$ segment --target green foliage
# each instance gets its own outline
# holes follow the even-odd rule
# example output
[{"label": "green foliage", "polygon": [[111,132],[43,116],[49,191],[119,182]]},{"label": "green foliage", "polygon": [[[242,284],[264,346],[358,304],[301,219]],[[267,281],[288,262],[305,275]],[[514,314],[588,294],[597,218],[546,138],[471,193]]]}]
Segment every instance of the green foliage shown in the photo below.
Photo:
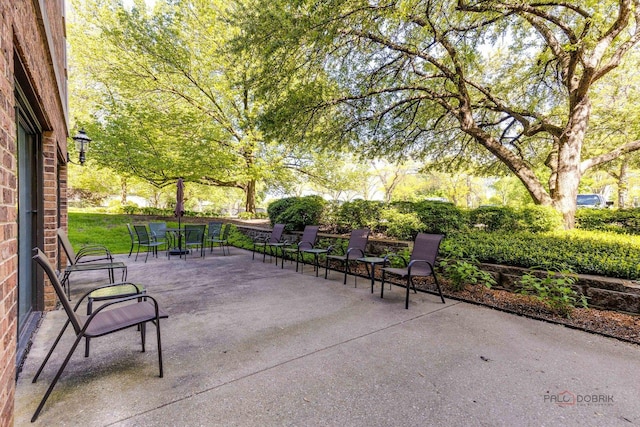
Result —
[{"label": "green foliage", "polygon": [[587,306],[586,296],[578,294],[573,287],[577,280],[576,275],[568,270],[564,270],[559,272],[548,271],[545,277],[541,278],[531,274],[526,274],[522,276],[520,283],[521,287],[520,292],[527,295],[531,295],[540,301],[544,302],[547,307],[558,314],[569,317],[572,311],[578,304],[586,308]]},{"label": "green foliage", "polygon": [[395,207],[401,212],[415,212],[418,217],[424,226],[423,231],[430,233],[445,234],[466,229],[466,222],[465,214],[461,209],[450,203],[437,202],[433,201],[422,201],[418,202],[396,202],[391,205]]},{"label": "green foliage", "polygon": [[367,228],[374,230],[378,227],[380,223],[382,210],[384,206],[384,202],[363,200],[359,199],[351,202],[345,202],[337,209],[337,218],[338,232],[347,232],[354,229]]},{"label": "green foliage", "polygon": [[278,222],[277,218],[290,207],[294,205],[298,201],[299,197],[289,197],[276,200],[270,203],[267,208],[267,213],[270,220],[272,226]]},{"label": "green foliage", "polygon": [[295,198],[294,202],[290,205],[274,219],[275,223],[282,223],[286,225],[287,231],[302,231],[306,225],[313,225],[318,224],[323,212],[326,202],[320,196],[307,196],[305,197]]},{"label": "green foliage", "polygon": [[385,208],[380,213],[380,218],[384,227],[386,227],[385,233],[388,237],[401,240],[413,240],[418,232],[423,230],[424,226],[415,212],[403,213],[394,208]]},{"label": "green foliage", "polygon": [[532,233],[528,232],[497,232],[489,233],[478,231],[448,235],[440,249],[442,257],[455,257],[467,259],[475,259],[480,262],[500,264],[531,268],[536,266],[546,269],[569,269],[578,273],[600,275],[634,280],[640,278],[640,243],[636,237],[575,230],[569,232]]},{"label": "green foliage", "polygon": [[472,226],[481,228],[487,231],[498,231],[496,230],[512,231],[518,229],[518,218],[514,209],[506,206],[501,207],[487,206],[471,210],[469,214],[469,221]]},{"label": "green foliage", "polygon": [[490,288],[496,284],[494,277],[488,272],[481,270],[475,262],[464,260],[445,259],[439,263],[445,276],[450,282],[453,289],[457,291],[463,290],[467,284],[475,285],[479,284],[484,286]]},{"label": "green foliage", "polygon": [[563,225],[562,214],[555,209],[549,206],[536,205],[526,206],[520,209],[519,229],[536,233],[539,232],[546,232],[560,230]]},{"label": "green foliage", "polygon": [[607,209],[579,209],[576,213],[576,227],[585,230],[596,230],[612,232],[624,234],[632,234],[636,235],[640,234],[640,207],[633,209],[623,209],[619,210]]},{"label": "green foliage", "polygon": [[268,217],[267,213],[261,212],[254,213],[248,212],[241,212],[236,216],[241,219],[261,219],[268,218]]}]

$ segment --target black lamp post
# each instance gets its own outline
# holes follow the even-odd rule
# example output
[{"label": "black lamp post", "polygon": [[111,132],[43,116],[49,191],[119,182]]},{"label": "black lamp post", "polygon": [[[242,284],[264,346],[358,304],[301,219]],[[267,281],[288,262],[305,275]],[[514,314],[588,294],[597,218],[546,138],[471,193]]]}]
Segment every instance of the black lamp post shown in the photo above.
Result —
[{"label": "black lamp post", "polygon": [[[75,143],[76,149],[79,154],[79,161],[80,165],[83,165],[86,159],[86,152],[88,149],[89,143],[92,141],[85,133],[84,129],[80,129],[75,136],[72,137]],[[67,158],[68,162],[73,163],[70,159],[67,151]]]}]

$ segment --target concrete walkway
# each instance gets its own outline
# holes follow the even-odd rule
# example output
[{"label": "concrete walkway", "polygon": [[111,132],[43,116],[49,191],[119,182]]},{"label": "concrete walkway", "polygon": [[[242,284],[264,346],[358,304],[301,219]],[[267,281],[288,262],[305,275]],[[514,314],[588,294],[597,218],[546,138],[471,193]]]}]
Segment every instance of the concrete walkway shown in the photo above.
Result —
[{"label": "concrete walkway", "polygon": [[[340,274],[332,272],[329,279],[317,278],[308,265],[300,275],[291,264],[281,267],[251,259],[251,253],[233,247],[231,256],[207,255],[205,259],[151,259],[146,263],[120,256],[129,266],[129,280],[145,285],[171,316],[161,324],[165,377],[158,378],[157,351],[154,334],[149,334],[147,353],[139,352],[139,337],[134,328],[93,340],[89,359],[78,348],[35,424],[50,426],[422,426],[627,426],[640,424],[640,347],[599,336],[451,300],[443,305],[436,296],[420,293],[412,296],[409,310],[404,309],[404,291],[396,286],[379,299],[379,282],[371,295],[368,280],[360,278],[356,289],[352,276],[345,287]],[[30,381],[65,319],[62,311],[46,314],[16,387],[16,426],[26,426],[70,345],[72,334],[68,332],[36,385]],[[72,293],[78,296],[104,275],[99,272],[72,277]]]}]

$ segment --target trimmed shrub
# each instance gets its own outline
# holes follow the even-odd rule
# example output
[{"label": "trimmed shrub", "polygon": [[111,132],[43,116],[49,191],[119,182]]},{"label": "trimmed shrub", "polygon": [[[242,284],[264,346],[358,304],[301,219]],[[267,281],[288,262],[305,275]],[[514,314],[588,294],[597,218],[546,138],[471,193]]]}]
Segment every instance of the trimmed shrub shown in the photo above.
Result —
[{"label": "trimmed shrub", "polygon": [[551,206],[531,205],[533,206],[526,206],[520,210],[520,229],[533,232],[546,232],[560,230],[563,226],[563,221],[562,214]]},{"label": "trimmed shrub", "polygon": [[277,218],[290,207],[296,203],[300,198],[298,197],[290,197],[288,198],[279,199],[270,203],[267,209],[268,216],[270,220],[272,226],[278,222]]},{"label": "trimmed shrub", "polygon": [[616,210],[608,209],[578,209],[575,216],[577,228],[585,230],[595,230],[606,231],[625,234],[640,234],[640,208]]},{"label": "trimmed shrub", "polygon": [[503,206],[499,207],[495,206],[484,206],[471,210],[469,213],[470,226],[489,231],[499,231],[497,230],[510,231],[517,230],[519,227],[519,221],[520,217],[516,211],[512,208]]},{"label": "trimmed shrub", "polygon": [[389,237],[401,240],[414,240],[417,233],[423,230],[424,226],[418,217],[416,213],[412,212],[406,213],[402,213],[394,208],[388,208],[381,211],[381,218],[383,226],[386,228],[385,234]]},{"label": "trimmed shrub", "polygon": [[407,201],[393,206],[398,206],[399,210],[407,213],[406,209],[410,206],[410,210],[416,213],[421,222],[424,224],[424,231],[428,233],[442,234],[446,234],[467,229],[467,222],[465,212],[451,203],[432,201],[421,201],[409,204]]},{"label": "trimmed shrub", "polygon": [[384,203],[379,201],[356,200],[344,203],[337,209],[337,220],[338,232],[347,232],[354,229],[367,228],[374,230],[378,227],[381,221],[381,213],[384,207]]},{"label": "trimmed shrub", "polygon": [[292,204],[285,210],[272,220],[274,224],[279,223],[285,224],[287,231],[302,231],[306,225],[312,225],[319,224],[326,202],[319,196],[305,196],[307,197],[296,198]]},{"label": "trimmed shrub", "polygon": [[563,231],[546,233],[516,232],[499,232],[489,233],[478,231],[449,235],[440,247],[440,253],[443,258],[451,257],[476,260],[480,262],[500,264],[531,268],[535,267],[548,270],[570,270],[578,273],[600,275],[635,280],[640,278],[640,242],[636,237],[577,230],[567,232]]}]

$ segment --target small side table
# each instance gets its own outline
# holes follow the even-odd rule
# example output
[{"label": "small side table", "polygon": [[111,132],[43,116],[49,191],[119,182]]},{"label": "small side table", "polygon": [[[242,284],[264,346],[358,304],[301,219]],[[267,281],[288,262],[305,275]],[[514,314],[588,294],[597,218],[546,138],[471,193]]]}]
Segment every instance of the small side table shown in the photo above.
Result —
[{"label": "small side table", "polygon": [[357,262],[361,262],[365,263],[366,268],[369,275],[371,279],[371,293],[375,292],[374,291],[375,275],[375,271],[376,265],[381,265],[384,267],[388,261],[384,258],[376,257],[362,257],[356,259]]},{"label": "small side table", "polygon": [[[319,255],[322,254],[326,254],[328,251],[328,249],[317,249],[313,248],[315,249],[306,249],[301,251],[303,254],[306,253],[312,254],[314,257],[314,265],[316,272],[316,277],[318,277],[319,265]],[[302,268],[301,271],[302,273]]]}]

